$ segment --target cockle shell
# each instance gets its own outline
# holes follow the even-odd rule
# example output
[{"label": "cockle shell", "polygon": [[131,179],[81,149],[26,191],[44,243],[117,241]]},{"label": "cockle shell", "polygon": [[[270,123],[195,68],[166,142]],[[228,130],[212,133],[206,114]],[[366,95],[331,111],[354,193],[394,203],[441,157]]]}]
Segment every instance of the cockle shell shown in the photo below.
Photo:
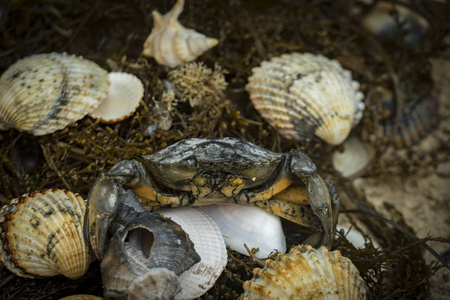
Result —
[{"label": "cockle shell", "polygon": [[359,272],[350,260],[342,256],[338,250],[330,252],[323,246],[318,249],[315,249],[308,245],[293,247],[288,254],[279,254],[275,260],[267,259],[263,269],[255,268],[253,272],[253,279],[243,283],[244,293],[239,299],[243,300],[258,299],[334,299],[338,300],[361,299],[365,299],[364,280],[360,277]]},{"label": "cockle shell", "polygon": [[210,205],[198,207],[208,214],[217,224],[224,238],[226,245],[235,250],[243,254],[248,255],[248,253],[244,246],[245,243],[250,249],[254,248],[260,250],[254,254],[259,258],[266,258],[272,253],[279,252],[286,253],[286,241],[281,222],[279,217],[269,213],[263,209],[255,206],[246,206],[235,204],[228,204],[224,205]]},{"label": "cockle shell", "polygon": [[121,72],[110,72],[108,75],[110,83],[109,93],[96,109],[89,114],[90,117],[98,119],[103,123],[114,123],[119,122],[130,116],[135,112],[139,105],[140,101],[143,97],[144,93],[144,87],[140,79],[132,74]]},{"label": "cockle shell", "polygon": [[11,128],[37,135],[45,135],[64,128],[68,125],[77,121],[95,109],[108,94],[109,82],[106,71],[93,62],[73,55],[54,53],[33,55],[22,59],[9,67],[0,78],[0,129],[5,130]]},{"label": "cockle shell", "polygon": [[207,214],[192,207],[183,207],[179,208],[158,210],[158,212],[169,218],[181,226],[188,234],[194,245],[195,250],[201,256],[201,261],[180,275],[179,281],[182,291],[174,297],[181,300],[198,298],[211,288],[224,270],[227,263],[227,253],[225,244],[221,232],[216,224]]},{"label": "cockle shell", "polygon": [[61,274],[71,279],[76,279],[82,276],[88,269],[90,262],[89,248],[84,241],[82,229],[83,217],[85,210],[84,200],[78,195],[66,190],[54,189],[30,193],[12,200],[10,204],[2,207],[0,211],[0,259],[10,271],[19,276],[28,278],[53,276]]},{"label": "cockle shell", "polygon": [[119,207],[111,228],[114,233],[101,263],[102,280],[104,287],[104,294],[106,298],[125,299],[132,295],[136,299],[165,299],[172,298],[182,290],[177,277],[200,261],[200,256],[195,252],[193,243],[178,224],[157,214],[146,211],[140,202],[131,191],[125,192],[121,190],[119,194]]},{"label": "cockle shell", "polygon": [[250,93],[250,98],[256,109],[263,117],[285,137],[297,140],[304,140],[315,135],[331,145],[338,145],[346,139],[352,127],[358,123],[361,118],[364,107],[362,100],[363,94],[358,91],[359,84],[351,78],[350,71],[343,69],[337,61],[329,59],[321,55],[290,53],[273,58],[269,61],[262,62],[260,67],[252,68],[253,75],[249,77],[246,89]]},{"label": "cockle shell", "polygon": [[162,16],[157,10],[153,11],[154,27],[151,33],[144,44],[142,55],[150,57],[154,57],[158,63],[172,68],[194,60],[208,50],[218,44],[218,40],[213,38],[209,38],[204,35],[193,30],[185,28],[177,19],[183,10],[184,4],[184,0],[178,0],[171,11]]}]

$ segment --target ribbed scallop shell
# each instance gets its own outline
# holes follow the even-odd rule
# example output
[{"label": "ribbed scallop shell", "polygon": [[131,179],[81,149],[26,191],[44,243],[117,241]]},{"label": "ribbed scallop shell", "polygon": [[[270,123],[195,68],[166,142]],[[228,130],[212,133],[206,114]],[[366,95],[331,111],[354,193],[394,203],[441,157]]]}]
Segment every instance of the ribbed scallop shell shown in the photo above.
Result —
[{"label": "ribbed scallop shell", "polygon": [[26,194],[21,197],[12,200],[10,204],[2,207],[0,211],[0,259],[10,271],[19,276],[28,278],[53,276],[61,274],[72,279],[76,279],[82,276],[88,269],[90,262],[89,248],[85,245],[82,230],[82,222],[85,209],[85,202],[80,196],[69,191],[58,189],[52,189]]},{"label": "ribbed scallop shell", "polygon": [[245,243],[251,249],[257,247],[259,251],[254,254],[259,258],[266,258],[272,253],[279,252],[286,253],[286,241],[281,222],[279,217],[267,212],[263,209],[255,206],[246,206],[235,204],[227,204],[223,205],[210,205],[198,207],[210,216],[215,221],[223,235],[225,242],[230,248],[248,256],[248,253],[244,246]]},{"label": "ribbed scallop shell", "polygon": [[224,270],[227,263],[227,253],[225,243],[223,239],[222,234],[215,222],[205,213],[192,207],[183,207],[181,208],[167,209],[157,210],[162,214],[180,225],[188,234],[194,245],[195,250],[201,256],[201,261],[180,275],[179,280],[182,291],[174,297],[176,299],[194,299],[201,296],[211,288]]},{"label": "ribbed scallop shell", "polygon": [[158,11],[153,11],[154,27],[151,33],[144,44],[142,55],[150,57],[154,57],[159,64],[165,65],[171,67],[175,67],[194,60],[208,50],[218,44],[218,39],[210,38],[192,29],[185,28],[177,19],[183,10],[184,4],[184,0],[178,0],[171,11],[162,16]]},{"label": "ribbed scallop shell", "polygon": [[107,72],[93,62],[73,55],[54,53],[33,55],[20,60],[8,68],[0,78],[0,129],[6,129],[13,128],[36,135],[45,135],[64,128],[82,118],[98,106],[108,93],[109,83]]},{"label": "ribbed scallop shell", "polygon": [[279,254],[275,260],[267,260],[263,269],[256,268],[253,272],[254,276],[252,280],[247,281],[243,283],[244,293],[240,298],[241,300],[260,299],[333,299],[338,300],[359,299],[365,299],[364,280],[360,277],[359,272],[350,260],[342,256],[338,250],[330,252],[323,246],[318,249],[315,249],[308,245],[293,247],[288,254],[283,255]]},{"label": "ribbed scallop shell", "polygon": [[364,105],[361,101],[363,97],[362,93],[358,91],[359,84],[351,78],[350,71],[343,69],[337,61],[329,59],[321,55],[290,53],[262,62],[260,67],[253,68],[253,74],[249,79],[246,88],[257,111],[274,127],[284,136],[291,139],[302,140],[309,138],[315,135],[331,145],[338,145],[345,140],[353,126],[358,123],[361,118]]}]

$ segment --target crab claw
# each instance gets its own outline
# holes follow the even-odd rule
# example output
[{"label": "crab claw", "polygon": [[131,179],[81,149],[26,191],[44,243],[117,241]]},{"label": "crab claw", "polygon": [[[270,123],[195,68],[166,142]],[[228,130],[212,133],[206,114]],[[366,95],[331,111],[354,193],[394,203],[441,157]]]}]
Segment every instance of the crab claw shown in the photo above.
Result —
[{"label": "crab claw", "polygon": [[119,204],[119,187],[117,183],[114,179],[105,177],[104,175],[101,175],[94,184],[89,194],[85,214],[83,230],[84,238],[86,243],[91,245],[91,248],[98,259],[101,261],[103,257],[106,247],[108,230],[112,221],[115,217],[116,212]]},{"label": "crab claw", "polygon": [[331,204],[330,194],[326,184],[320,176],[316,174],[310,177],[307,186],[307,195],[312,209],[314,213],[319,219],[322,225],[323,231],[322,237],[320,243],[321,244],[329,248],[330,248],[333,240],[334,234],[334,224],[335,222],[331,207],[336,206]]}]

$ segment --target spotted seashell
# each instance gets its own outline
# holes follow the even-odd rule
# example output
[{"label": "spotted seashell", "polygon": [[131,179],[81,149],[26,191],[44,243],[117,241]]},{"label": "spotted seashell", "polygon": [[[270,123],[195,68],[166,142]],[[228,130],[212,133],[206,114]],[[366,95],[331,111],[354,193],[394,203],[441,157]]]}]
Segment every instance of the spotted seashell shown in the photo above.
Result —
[{"label": "spotted seashell", "polygon": [[194,245],[187,234],[178,224],[161,216],[157,213],[152,213],[145,210],[140,202],[132,192],[121,191],[119,196],[121,200],[117,213],[110,229],[114,232],[101,264],[102,279],[104,287],[104,298],[125,299],[131,294],[136,299],[164,299],[172,298],[182,290],[177,277],[200,261],[200,257],[194,249]]},{"label": "spotted seashell", "polygon": [[2,207],[0,211],[0,259],[9,270],[19,276],[28,278],[53,276],[61,274],[71,279],[76,279],[82,276],[88,269],[90,262],[89,248],[84,242],[82,227],[82,222],[85,209],[85,202],[80,196],[69,191],[58,189],[51,189],[27,194],[12,200],[10,204]]},{"label": "spotted seashell", "polygon": [[286,241],[281,222],[279,217],[270,213],[259,207],[234,204],[225,204],[221,205],[212,205],[200,206],[199,208],[209,215],[215,221],[223,235],[225,242],[230,248],[239,252],[245,255],[249,255],[244,244],[250,249],[259,249],[254,255],[259,258],[266,258],[277,251],[282,253],[286,253]]},{"label": "spotted seashell", "polygon": [[361,118],[364,107],[362,100],[363,94],[358,91],[359,84],[351,78],[350,71],[343,69],[337,61],[329,59],[321,55],[293,53],[283,55],[261,63],[261,67],[252,68],[253,74],[249,79],[246,88],[257,111],[274,127],[285,137],[297,140],[305,140],[315,135],[331,145],[341,144],[347,137],[352,127],[358,123]]},{"label": "spotted seashell", "polygon": [[279,254],[275,260],[267,259],[263,269],[257,268],[253,271],[253,278],[243,283],[244,293],[240,298],[241,300],[260,299],[335,299],[337,300],[362,299],[366,298],[363,278],[360,277],[359,272],[350,260],[342,256],[338,250],[330,252],[323,246],[318,249],[315,249],[308,245],[301,246],[293,247],[287,255]]},{"label": "spotted seashell", "polygon": [[8,68],[0,78],[0,129],[6,130],[12,128],[30,133],[34,135],[45,135],[64,128],[82,118],[98,106],[108,93],[109,83],[107,72],[96,64],[83,58],[73,55],[54,53],[33,55],[20,60]]},{"label": "spotted seashell", "polygon": [[154,27],[151,33],[144,44],[142,55],[150,57],[154,57],[156,61],[160,64],[171,67],[175,67],[194,60],[208,50],[218,44],[218,40],[213,38],[209,38],[204,35],[193,30],[185,28],[177,19],[183,10],[184,4],[184,0],[178,0],[171,11],[162,16],[158,11],[153,11]]},{"label": "spotted seashell", "polygon": [[158,210],[158,212],[169,218],[181,226],[188,235],[194,244],[195,251],[200,255],[201,261],[194,265],[179,276],[179,281],[182,291],[174,297],[177,299],[183,300],[190,299],[195,299],[199,297],[209,290],[215,283],[225,268],[228,259],[225,243],[221,232],[216,224],[207,214],[192,207],[182,207],[178,208],[170,208]]}]

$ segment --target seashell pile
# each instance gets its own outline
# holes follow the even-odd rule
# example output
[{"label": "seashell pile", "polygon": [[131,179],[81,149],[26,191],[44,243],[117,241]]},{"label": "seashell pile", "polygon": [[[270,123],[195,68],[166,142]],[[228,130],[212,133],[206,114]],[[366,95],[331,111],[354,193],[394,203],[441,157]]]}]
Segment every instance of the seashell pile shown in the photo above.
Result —
[{"label": "seashell pile", "polygon": [[352,80],[350,71],[343,69],[337,61],[329,59],[321,55],[293,53],[283,55],[261,63],[261,67],[252,68],[253,74],[249,79],[246,88],[250,95],[251,100],[256,109],[279,133],[288,138],[298,140],[305,140],[315,135],[331,145],[340,145],[347,137],[352,127],[360,121],[364,107],[363,94],[358,91],[359,83]]},{"label": "seashell pile", "polygon": [[225,204],[223,205],[214,205],[200,206],[199,208],[209,215],[217,224],[224,238],[225,242],[230,248],[239,252],[245,255],[249,255],[244,245],[245,243],[250,249],[254,248],[259,250],[254,255],[259,258],[266,258],[277,251],[282,253],[286,253],[286,241],[281,222],[279,217],[267,212],[263,209],[255,206],[247,206],[235,204]]},{"label": "seashell pile", "polygon": [[205,213],[192,207],[184,207],[172,209],[162,209],[157,211],[180,225],[184,231],[188,233],[190,238],[194,244],[194,249],[201,256],[201,261],[196,264],[179,276],[179,282],[182,289],[175,297],[175,299],[185,300],[198,298],[211,288],[224,270],[227,263],[227,253],[226,248],[222,234],[215,222]]},{"label": "seashell pile", "polygon": [[149,299],[149,295],[155,299],[161,299],[172,298],[182,290],[177,277],[200,261],[200,257],[194,249],[194,245],[187,235],[178,224],[155,213],[151,213],[145,210],[140,202],[132,192],[121,191],[119,197],[126,199],[120,205],[113,225],[110,229],[114,232],[101,264],[102,279],[104,287],[104,294],[105,298],[127,299],[128,295],[133,295],[134,299]]},{"label": "seashell pile", "polygon": [[82,230],[82,222],[85,209],[84,200],[78,195],[66,190],[52,189],[27,194],[12,200],[10,204],[2,207],[0,211],[0,259],[9,270],[19,276],[29,278],[54,276],[61,274],[71,279],[80,278],[88,269],[90,262],[90,255],[89,248],[85,245]]},{"label": "seashell pile", "polygon": [[140,79],[133,75],[125,72],[111,72],[107,74],[111,84],[108,95],[106,97],[95,110],[89,113],[89,116],[93,118],[98,119],[103,123],[114,123],[122,121],[134,113],[144,95],[144,87]]},{"label": "seashell pile", "polygon": [[184,4],[184,0],[178,0],[171,11],[162,16],[158,11],[153,11],[154,27],[151,33],[144,43],[142,55],[149,57],[153,57],[158,63],[172,68],[194,60],[208,50],[218,44],[218,40],[213,38],[209,38],[204,35],[193,30],[185,28],[177,19],[183,10]]},{"label": "seashell pile", "polygon": [[358,300],[366,298],[363,278],[360,277],[359,272],[350,260],[342,256],[338,250],[330,252],[323,246],[318,249],[315,249],[308,245],[293,247],[288,254],[279,254],[275,260],[267,259],[263,269],[255,268],[253,272],[254,277],[250,280],[243,283],[244,292],[239,299],[243,300],[258,299],[332,299],[341,300],[358,299]]},{"label": "seashell pile", "polygon": [[0,129],[4,130],[12,128],[30,133],[37,136],[53,133],[82,118],[97,107],[108,93],[109,83],[107,72],[93,62],[73,55],[54,53],[33,55],[20,60],[8,68],[0,78]]}]

